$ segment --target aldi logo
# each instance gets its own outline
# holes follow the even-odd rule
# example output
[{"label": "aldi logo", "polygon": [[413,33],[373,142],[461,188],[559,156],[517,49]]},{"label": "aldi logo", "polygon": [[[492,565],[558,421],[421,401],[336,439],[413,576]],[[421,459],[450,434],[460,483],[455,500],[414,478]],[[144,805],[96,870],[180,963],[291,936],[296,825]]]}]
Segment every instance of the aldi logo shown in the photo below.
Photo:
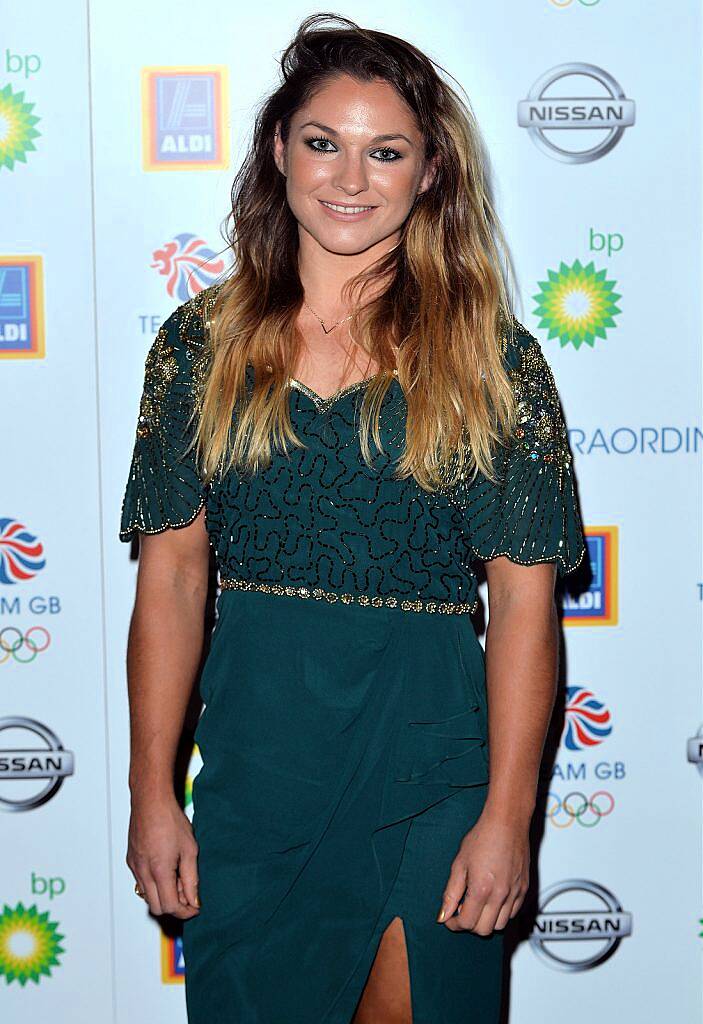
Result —
[{"label": "aldi logo", "polygon": [[588,591],[574,599],[564,594],[564,625],[573,626],[609,626],[618,624],[618,557],[619,535],[618,526],[584,526],[584,532],[591,569],[592,580]]},{"label": "aldi logo", "polygon": [[177,984],[184,982],[185,972],[185,967],[183,953],[183,944],[182,935],[167,935],[161,932],[161,980],[163,984]]},{"label": "aldi logo", "polygon": [[145,171],[222,169],[229,166],[227,67],[222,66],[205,67],[143,68],[142,73],[143,166]]},{"label": "aldi logo", "polygon": [[23,256],[0,256],[0,358],[44,358],[44,310],[42,257],[37,255]]}]

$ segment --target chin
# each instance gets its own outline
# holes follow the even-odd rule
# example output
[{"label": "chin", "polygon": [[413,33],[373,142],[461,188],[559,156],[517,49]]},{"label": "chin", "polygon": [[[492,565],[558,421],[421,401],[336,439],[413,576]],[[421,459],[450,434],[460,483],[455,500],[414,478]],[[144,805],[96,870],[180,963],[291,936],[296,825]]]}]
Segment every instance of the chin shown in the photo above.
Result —
[{"label": "chin", "polygon": [[363,253],[376,244],[378,240],[355,240],[351,239],[341,240],[317,238],[318,243],[327,251],[336,255],[357,255]]},{"label": "chin", "polygon": [[388,236],[386,231],[381,232],[355,231],[353,227],[342,225],[341,230],[337,231],[325,224],[323,230],[314,230],[306,229],[322,248],[331,253],[338,255],[358,255],[383,242]]}]

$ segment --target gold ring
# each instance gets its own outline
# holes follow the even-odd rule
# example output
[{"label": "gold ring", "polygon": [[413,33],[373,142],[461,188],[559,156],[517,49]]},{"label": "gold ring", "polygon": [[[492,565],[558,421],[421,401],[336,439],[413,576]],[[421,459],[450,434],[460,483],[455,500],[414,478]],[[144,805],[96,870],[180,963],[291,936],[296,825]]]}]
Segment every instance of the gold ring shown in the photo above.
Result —
[{"label": "gold ring", "polygon": [[145,894],[143,890],[140,889],[139,884],[138,882],[135,882],[134,890],[137,895],[141,898],[145,898]]}]

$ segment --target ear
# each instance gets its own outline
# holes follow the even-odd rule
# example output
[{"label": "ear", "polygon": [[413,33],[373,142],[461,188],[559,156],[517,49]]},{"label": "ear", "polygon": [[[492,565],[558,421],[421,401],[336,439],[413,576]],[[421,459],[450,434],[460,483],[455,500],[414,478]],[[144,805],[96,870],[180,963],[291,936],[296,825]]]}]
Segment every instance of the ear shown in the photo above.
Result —
[{"label": "ear", "polygon": [[439,154],[435,154],[427,164],[419,184],[417,194],[419,195],[425,192],[432,184],[435,178],[439,164]]},{"label": "ear", "polygon": [[280,128],[280,120],[276,122],[274,129],[273,148],[274,159],[278,169],[283,176],[286,177],[285,162],[285,145],[281,139]]}]

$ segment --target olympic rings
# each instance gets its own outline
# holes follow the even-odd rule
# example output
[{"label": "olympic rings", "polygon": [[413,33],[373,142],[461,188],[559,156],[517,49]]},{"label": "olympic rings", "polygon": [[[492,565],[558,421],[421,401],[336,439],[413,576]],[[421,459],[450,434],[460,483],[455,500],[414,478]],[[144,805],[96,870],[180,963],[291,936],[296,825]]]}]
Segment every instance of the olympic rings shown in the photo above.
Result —
[{"label": "olympic rings", "polygon": [[[51,640],[49,632],[42,626],[32,626],[24,634],[17,627],[8,626],[0,630],[0,665],[12,659],[21,664],[28,664],[35,660],[38,654],[44,652],[50,644]],[[28,653],[19,654],[24,649]]]},{"label": "olympic rings", "polygon": [[[546,816],[556,828],[563,829],[569,827],[575,822],[586,828],[591,828],[598,824],[602,818],[610,814],[614,808],[615,804],[614,797],[609,792],[602,790],[594,793],[590,800],[582,793],[575,791],[569,793],[563,799],[551,791],[548,795],[548,803],[546,811]],[[597,802],[597,797],[603,797],[605,801]]]},{"label": "olympic rings", "polygon": [[[550,0],[550,3],[554,6],[560,9],[566,8],[572,4],[575,0]],[[577,0],[583,7],[592,7],[597,5],[601,0]]]}]

